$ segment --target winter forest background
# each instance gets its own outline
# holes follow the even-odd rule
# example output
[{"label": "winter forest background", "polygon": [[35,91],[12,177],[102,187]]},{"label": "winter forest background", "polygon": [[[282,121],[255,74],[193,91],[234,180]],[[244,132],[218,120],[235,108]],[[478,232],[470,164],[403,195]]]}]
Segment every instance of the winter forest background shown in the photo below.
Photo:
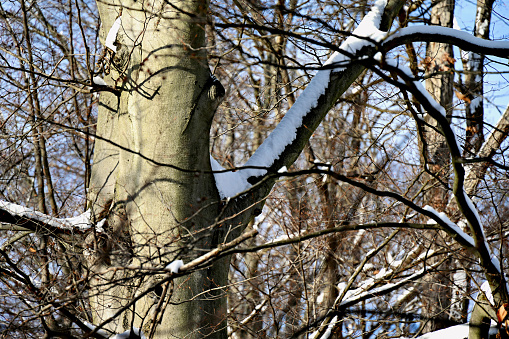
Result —
[{"label": "winter forest background", "polygon": [[125,338],[396,338],[413,337],[461,324],[455,337],[486,338],[487,330],[507,337],[508,288],[506,282],[509,222],[508,105],[509,10],[505,1],[438,1],[232,0],[127,1],[49,0],[4,0],[0,4],[0,337],[7,338]]}]

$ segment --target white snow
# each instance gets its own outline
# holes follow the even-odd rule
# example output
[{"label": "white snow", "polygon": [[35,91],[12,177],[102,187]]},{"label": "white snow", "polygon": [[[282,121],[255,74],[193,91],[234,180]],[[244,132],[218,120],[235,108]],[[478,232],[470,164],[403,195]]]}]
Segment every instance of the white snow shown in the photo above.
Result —
[{"label": "white snow", "polygon": [[428,333],[421,336],[416,339],[459,339],[468,338],[469,328],[469,324],[461,324],[433,332]]},{"label": "white snow", "polygon": [[[110,335],[110,333],[102,329],[99,329],[96,333],[104,337],[108,338]],[[84,320],[82,320],[82,323],[87,326],[91,331],[95,330],[96,326]]]},{"label": "white snow", "polygon": [[[297,130],[302,124],[303,118],[318,104],[318,100],[325,92],[330,80],[331,69],[325,69],[317,72],[317,73],[281,121],[273,131],[256,151],[254,155],[247,161],[246,166],[253,166],[270,167],[285,149],[296,137]],[[369,12],[354,31],[352,36],[348,37],[339,47],[343,51],[354,54],[363,47],[372,44],[366,38],[368,38],[379,41],[386,35],[377,29],[386,4],[386,0],[378,0]],[[324,65],[335,66],[333,71],[339,71],[343,69],[349,61],[348,57],[341,53],[335,52],[327,61]],[[247,178],[253,176],[257,177],[265,174],[267,170],[261,169],[247,169],[242,171],[246,173],[243,177]]]},{"label": "white snow", "polygon": [[[425,88],[423,84],[420,81],[414,80],[413,83],[416,88],[426,99],[433,107],[433,108],[439,112],[444,116],[446,116],[446,111],[432,96]],[[390,66],[397,68],[410,78],[414,77],[409,67],[405,65],[399,63],[398,60],[388,59],[383,60]],[[379,51],[374,57],[375,60],[381,61],[382,55]],[[400,81],[404,86],[406,84],[400,80]]]},{"label": "white snow", "polygon": [[478,96],[471,101],[470,105],[470,109],[473,111],[475,111],[480,104],[482,104],[482,97]]},{"label": "white snow", "polygon": [[494,306],[495,304],[491,289],[490,285],[489,285],[488,281],[485,281],[481,286],[481,291],[484,292],[485,295],[488,301]]},{"label": "white snow", "polygon": [[327,328],[326,332],[325,332],[321,338],[322,339],[328,339],[330,336],[335,325],[336,325],[337,319],[339,317],[335,316],[331,321]]},{"label": "white snow", "polygon": [[301,236],[301,231],[295,231],[297,232],[289,233],[288,234],[286,233],[281,235],[275,238],[268,243],[269,244],[278,243],[276,242],[290,240],[297,237]]},{"label": "white snow", "polygon": [[94,84],[102,86],[107,86],[106,82],[100,77],[98,76],[94,76],[92,80]]},{"label": "white snow", "polygon": [[311,338],[316,339],[328,339],[332,333],[332,331],[337,321],[338,316],[334,316],[327,327],[326,331],[324,332],[322,336],[318,337],[319,332],[318,330],[314,332],[311,336]]},{"label": "white snow", "polygon": [[[247,181],[246,170],[238,170],[236,171],[231,171],[218,173],[214,173],[214,177],[216,184],[217,188],[221,198],[224,199],[233,197],[249,188],[251,185]],[[211,167],[212,171],[224,171],[224,169],[211,155],[210,157]]]},{"label": "white snow", "polygon": [[464,189],[463,190],[463,194],[466,201],[470,209],[471,209],[475,216],[477,220],[477,222],[481,229],[483,233],[483,237],[485,238],[484,230],[482,224],[480,217],[476,208],[471,200],[468,196]]},{"label": "white snow", "polygon": [[359,300],[369,295],[370,296],[378,294],[391,289],[398,286],[401,286],[407,282],[412,280],[423,273],[423,268],[421,270],[396,283],[388,283],[382,286],[370,290],[366,290],[360,294],[356,294],[361,290],[358,288],[351,292],[353,296],[346,298],[341,302],[339,306],[348,304],[355,303]]},{"label": "white snow", "polygon": [[475,247],[475,243],[473,238],[469,235],[464,232],[460,227],[455,224],[442,212],[437,212],[435,209],[428,205],[426,205],[423,209],[427,211],[432,212],[435,216],[443,221],[449,228],[451,230],[457,234],[467,242],[468,242],[470,246]]},{"label": "white snow", "polygon": [[183,260],[175,260],[166,266],[167,271],[168,270],[172,273],[178,273],[181,266],[182,267],[184,264]]},{"label": "white snow", "polygon": [[[14,215],[21,217],[29,218],[54,227],[68,230],[77,229],[84,231],[93,227],[94,226],[91,220],[91,209],[78,216],[69,218],[56,218],[20,205],[15,204],[0,200],[0,208],[1,208]],[[98,223],[97,231],[102,232],[102,227],[104,224],[104,220]]]},{"label": "white snow", "polygon": [[269,299],[264,299],[262,303],[258,304],[253,310],[245,319],[240,322],[241,325],[244,325],[248,323],[255,315],[261,311],[262,312],[264,312],[267,308],[266,304],[268,300]]},{"label": "white snow", "polygon": [[[131,338],[131,330],[128,330],[120,334],[118,334],[110,338],[111,339],[127,339]],[[139,329],[135,327],[133,327],[132,330],[132,334],[136,335],[137,336],[141,339],[146,339],[146,338],[143,332]]]},{"label": "white snow", "polygon": [[[469,324],[462,324],[440,330],[428,333],[418,337],[415,339],[467,339],[469,331]],[[491,335],[495,335],[498,333],[497,324],[492,320],[490,329],[489,333],[491,338]]]},{"label": "white snow", "polygon": [[121,21],[121,17],[119,16],[115,21],[109,31],[105,42],[105,46],[115,52],[117,51],[117,47],[115,45],[117,35],[122,23]]},{"label": "white snow", "polygon": [[509,49],[509,41],[495,41],[478,38],[464,31],[459,31],[456,29],[438,26],[411,26],[409,27],[401,28],[398,32],[389,37],[384,43],[391,41],[394,39],[410,35],[429,34],[440,35],[462,40],[481,50],[484,48],[493,49]]}]

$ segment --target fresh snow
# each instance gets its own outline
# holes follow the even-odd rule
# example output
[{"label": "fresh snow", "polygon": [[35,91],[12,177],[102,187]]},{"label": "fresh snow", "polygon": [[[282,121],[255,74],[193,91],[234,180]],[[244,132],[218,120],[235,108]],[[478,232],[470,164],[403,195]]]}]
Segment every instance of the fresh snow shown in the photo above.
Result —
[{"label": "fresh snow", "polygon": [[[428,333],[418,337],[415,339],[467,339],[469,331],[469,324],[460,324],[462,325],[457,325],[440,330]],[[489,335],[497,335],[498,331],[496,324],[492,319]],[[403,337],[399,339],[404,339]]]},{"label": "fresh snow", "polygon": [[335,316],[331,321],[327,328],[326,332],[325,332],[321,338],[322,339],[328,339],[332,333],[332,331],[335,325],[336,325],[337,319],[339,317]]},{"label": "fresh snow", "polygon": [[352,292],[352,296],[344,299],[338,306],[343,306],[349,304],[355,303],[359,300],[367,296],[370,296],[385,292],[386,291],[398,286],[401,286],[407,282],[415,279],[415,278],[423,273],[424,269],[419,270],[419,271],[396,283],[388,283],[384,285],[370,290],[366,290],[360,294],[356,294],[361,290],[358,288]]},{"label": "fresh snow", "polygon": [[416,339],[464,339],[468,338],[469,328],[469,324],[461,324],[433,332],[428,333],[421,336]]},{"label": "fresh snow", "polygon": [[94,76],[92,80],[94,84],[102,86],[107,86],[106,82],[100,77],[98,76]]},{"label": "fresh snow", "polygon": [[484,48],[491,49],[509,49],[509,41],[493,41],[475,37],[469,33],[452,28],[437,26],[411,26],[409,27],[401,28],[398,32],[389,37],[384,43],[390,42],[394,39],[410,35],[427,34],[440,35],[462,40],[481,50]]},{"label": "fresh snow", "polygon": [[132,332],[131,334],[131,330],[128,330],[120,334],[118,334],[110,338],[111,339],[127,339],[132,338],[132,334],[133,334],[137,336],[141,339],[146,339],[146,338],[143,332],[139,329],[135,327],[133,327]]},{"label": "fresh snow", "polygon": [[[423,84],[420,81],[414,80],[413,83],[416,88],[426,99],[433,107],[433,108],[439,112],[444,116],[446,116],[446,111],[432,96],[425,88]],[[409,67],[406,66],[399,63],[399,60],[385,59],[384,62],[390,66],[397,68],[410,78],[414,77]],[[375,60],[381,61],[383,55],[379,52],[374,56]]]},{"label": "fresh snow", "polygon": [[[102,329],[99,329],[96,333],[106,338],[108,338],[110,335],[110,333]],[[96,329],[96,326],[84,320],[82,320],[82,323],[88,327],[92,331]]]},{"label": "fresh snow", "polygon": [[423,209],[432,213],[438,218],[444,222],[449,228],[451,230],[457,234],[467,242],[468,242],[470,246],[475,247],[475,243],[473,238],[469,235],[464,232],[460,227],[455,224],[442,212],[437,212],[435,209],[428,205],[426,205]]},{"label": "fresh snow", "polygon": [[115,52],[117,51],[117,47],[115,45],[116,40],[118,32],[121,26],[121,17],[119,16],[115,21],[109,31],[106,39],[105,46]]},{"label": "fresh snow", "polygon": [[[91,220],[91,209],[78,216],[69,218],[56,218],[20,205],[15,204],[0,200],[0,208],[1,208],[12,214],[20,217],[29,218],[54,227],[67,230],[78,229],[82,231],[88,230],[94,226]],[[97,230],[102,233],[103,229],[104,221],[98,222]]]},{"label": "fresh snow", "polygon": [[218,171],[224,171],[224,168],[210,155],[211,168],[214,172],[214,177],[219,194],[222,199],[231,198],[244,191],[250,187],[250,185],[247,181],[246,171],[239,170],[235,171],[230,171],[222,172],[218,173]]},{"label": "fresh snow", "polygon": [[490,285],[489,285],[488,281],[485,281],[481,286],[481,291],[484,292],[485,295],[490,304],[494,306],[495,304],[491,289]]},{"label": "fresh snow", "polygon": [[[287,145],[291,144],[296,137],[298,128],[302,125],[303,118],[318,104],[318,100],[324,93],[330,81],[331,69],[325,69],[318,71],[306,88],[298,98],[294,104],[274,130],[256,151],[254,155],[247,161],[246,166],[270,167],[281,154]],[[386,0],[378,0],[369,12],[354,31],[352,36],[348,37],[340,46],[339,48],[347,53],[354,54],[363,47],[372,44],[366,38],[379,41],[386,35],[377,29],[386,4]],[[334,72],[342,70],[350,58],[339,52],[335,52],[327,61],[324,66],[334,66]],[[266,169],[245,169],[243,177],[247,178],[253,176],[257,177],[266,174]]]},{"label": "fresh snow", "polygon": [[184,264],[183,260],[175,260],[166,266],[167,271],[168,270],[172,273],[178,273],[181,266],[182,267]]},{"label": "fresh snow", "polygon": [[463,194],[468,206],[474,214],[475,217],[483,236],[484,244],[485,247],[489,253],[490,257],[492,263],[499,273],[502,273],[502,271],[500,263],[498,259],[492,252],[489,245],[486,240],[486,235],[485,237],[484,229],[482,224],[481,219],[476,208],[471,200],[466,193],[464,189],[463,190]]},{"label": "fresh snow", "polygon": [[324,332],[322,336],[318,337],[319,331],[315,331],[311,336],[311,338],[316,339],[328,339],[332,333],[332,331],[337,321],[338,316],[334,316],[327,327],[326,331]]},{"label": "fresh snow", "polygon": [[[247,168],[229,172],[214,173],[217,188],[222,199],[233,197],[251,187],[247,180],[250,176],[258,177],[266,174],[267,170],[282,153],[287,146],[293,142],[297,135],[297,130],[302,124],[303,118],[318,104],[318,100],[325,92],[330,80],[331,71],[341,71],[349,61],[349,57],[339,52],[335,52],[323,65],[333,67],[333,69],[325,69],[318,71],[306,88],[280,122],[244,166],[249,167],[264,167],[262,168]],[[380,41],[387,34],[378,30],[382,14],[386,5],[386,0],[377,0],[371,10],[364,18],[351,36],[342,43],[339,48],[347,53],[354,54],[363,47],[373,44],[368,40]],[[224,171],[216,160],[211,157],[211,166],[213,171]]]}]

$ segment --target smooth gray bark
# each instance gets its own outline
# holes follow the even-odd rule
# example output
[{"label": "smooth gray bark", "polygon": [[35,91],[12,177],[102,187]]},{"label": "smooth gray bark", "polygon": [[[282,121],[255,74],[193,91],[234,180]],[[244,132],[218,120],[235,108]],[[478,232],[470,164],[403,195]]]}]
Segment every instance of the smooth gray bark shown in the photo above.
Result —
[{"label": "smooth gray bark", "polygon": [[[118,98],[111,94],[102,94],[98,121],[98,135],[106,140],[96,139],[96,150],[92,175],[90,200],[97,214],[105,207],[109,208],[109,244],[100,247],[96,238],[89,240],[94,251],[89,259],[91,269],[96,275],[93,281],[92,304],[95,312],[94,321],[98,324],[110,318],[137,293],[141,293],[157,281],[158,276],[134,276],[130,273],[105,272],[109,267],[130,264],[153,267],[162,266],[176,259],[190,259],[202,254],[199,250],[215,248],[222,240],[218,226],[202,233],[205,228],[213,225],[218,213],[218,195],[212,174],[192,171],[210,171],[209,154],[209,133],[211,120],[224,90],[210,75],[205,50],[201,49],[205,43],[204,25],[208,3],[203,1],[154,2],[150,9],[135,1],[108,5],[98,1],[105,36],[122,8],[122,25],[117,38],[117,50],[111,61],[111,73],[107,80],[109,85],[118,87],[121,93]],[[210,269],[197,272],[174,281],[170,303],[156,332],[156,338],[175,337],[197,338],[214,333],[218,337],[224,337],[226,313],[225,298],[204,294],[190,301],[202,292],[226,285],[225,274],[215,274],[218,270]],[[105,327],[120,333],[134,325],[149,334],[153,323],[153,313],[159,298],[149,294]],[[221,260],[215,265],[227,273],[227,260]],[[127,278],[125,284],[114,279]]]}]

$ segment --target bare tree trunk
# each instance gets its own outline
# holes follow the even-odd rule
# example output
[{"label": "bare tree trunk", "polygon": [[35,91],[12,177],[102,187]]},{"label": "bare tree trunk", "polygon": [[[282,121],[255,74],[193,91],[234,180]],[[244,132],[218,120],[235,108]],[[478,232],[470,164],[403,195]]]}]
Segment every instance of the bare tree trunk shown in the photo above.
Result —
[{"label": "bare tree trunk", "polygon": [[[484,94],[483,85],[483,69],[485,56],[477,53],[470,52],[462,54],[462,58],[465,72],[465,80],[464,85],[461,89],[463,93],[462,97],[465,101],[466,121],[467,126],[466,133],[465,153],[470,156],[469,152],[477,153],[484,141],[484,126],[483,122],[484,118],[483,99]],[[491,16],[494,0],[479,0],[477,3],[477,11],[474,29],[474,36],[485,39],[489,39]]]},{"label": "bare tree trunk", "polygon": [[[123,5],[122,24],[117,39],[117,50],[111,61],[112,70],[108,82],[121,88],[120,96],[105,95],[101,98],[98,134],[102,138],[97,140],[89,199],[97,214],[112,200],[108,221],[110,237],[105,244],[99,239],[89,239],[91,254],[89,258],[90,269],[95,275],[91,292],[94,321],[99,324],[107,320],[124,307],[132,298],[157,282],[158,277],[135,276],[106,270],[111,266],[129,263],[151,267],[164,265],[176,259],[189,260],[224,241],[220,225],[211,228],[207,233],[202,230],[213,225],[218,213],[218,197],[213,175],[194,171],[210,171],[209,150],[209,135],[211,120],[224,90],[211,76],[207,64],[204,26],[208,5],[206,1],[182,1],[169,3],[162,1],[153,2],[153,11],[165,15],[150,17],[137,1],[115,5],[97,2],[106,36]],[[111,322],[105,327],[117,332],[136,326],[148,334],[155,325],[153,312],[160,298],[170,298],[171,306],[161,315],[155,334],[157,338],[177,337],[200,338],[204,336],[225,337],[226,301],[222,291],[206,292],[226,285],[228,270],[228,257],[218,262],[213,268],[196,272],[174,282],[173,291],[166,296],[150,293],[123,313],[119,320]],[[131,261],[125,262],[126,255],[114,255],[123,249],[117,242],[129,241],[134,246]],[[129,282],[115,281],[120,278],[130,278]]]},{"label": "bare tree trunk", "polygon": [[[449,193],[446,187],[449,175],[450,157],[445,139],[442,135],[437,121],[427,115],[424,131],[424,142],[426,146],[424,156],[430,172],[430,176],[425,176],[428,182],[428,187],[424,196],[425,204],[432,206],[435,210],[444,211],[447,205]],[[426,88],[440,105],[444,107],[448,116],[452,115],[452,107],[454,74],[452,71],[454,64],[452,45],[430,42],[427,47],[427,72],[430,76],[426,81]],[[424,314],[427,319],[425,323],[424,332],[429,332],[450,326],[447,310],[451,301],[450,274],[446,272],[427,277],[428,282],[425,295],[427,303]],[[432,2],[431,19],[431,24],[446,27],[453,27],[454,5],[454,0],[438,0]],[[442,269],[452,266],[452,260],[443,264]],[[436,238],[439,243],[443,242],[440,234]]]}]

